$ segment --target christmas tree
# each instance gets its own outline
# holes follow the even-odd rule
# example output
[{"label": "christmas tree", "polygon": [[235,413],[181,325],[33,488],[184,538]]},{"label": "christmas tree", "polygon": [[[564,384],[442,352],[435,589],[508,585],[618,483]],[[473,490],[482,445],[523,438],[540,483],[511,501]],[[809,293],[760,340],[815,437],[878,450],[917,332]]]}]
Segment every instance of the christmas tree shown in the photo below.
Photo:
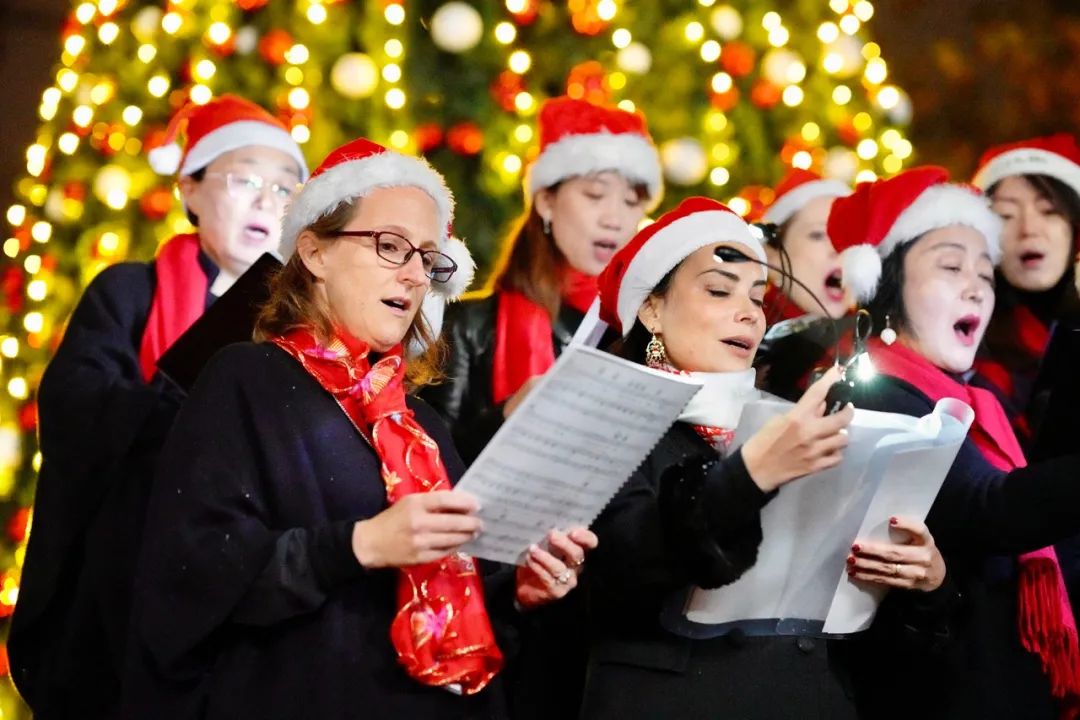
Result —
[{"label": "christmas tree", "polygon": [[[849,181],[896,173],[910,160],[913,148],[900,129],[911,120],[911,100],[892,83],[879,46],[865,37],[874,9],[868,0],[790,0],[786,2],[694,0],[504,0],[367,0],[88,0],[75,3],[62,31],[54,83],[42,93],[38,134],[26,153],[26,175],[16,181],[20,203],[7,208],[0,346],[0,516],[7,530],[0,539],[0,617],[9,615],[16,600],[37,469],[35,388],[82,288],[103,266],[128,259],[149,260],[162,240],[189,228],[169,179],[153,174],[146,151],[161,143],[168,118],[181,106],[230,91],[259,102],[281,116],[314,165],[336,145],[361,134],[402,151],[425,154],[446,176],[460,203],[456,228],[483,263],[492,257],[501,234],[522,206],[521,175],[535,151],[534,115],[544,98],[562,93],[645,112],[661,152],[668,188],[661,211],[691,193],[718,197],[743,214],[771,200],[768,188],[789,166],[812,168]],[[21,712],[11,690],[0,704],[8,718]]]}]

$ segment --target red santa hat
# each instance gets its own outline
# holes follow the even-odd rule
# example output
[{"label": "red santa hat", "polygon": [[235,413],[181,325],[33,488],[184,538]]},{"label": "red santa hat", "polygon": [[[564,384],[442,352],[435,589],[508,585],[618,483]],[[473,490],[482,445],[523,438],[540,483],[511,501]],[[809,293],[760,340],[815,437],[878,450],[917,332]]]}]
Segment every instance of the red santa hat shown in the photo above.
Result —
[{"label": "red santa hat", "polygon": [[[364,197],[377,188],[416,187],[428,194],[436,204],[440,226],[447,229],[440,239],[439,250],[452,258],[459,268],[447,282],[432,282],[432,291],[443,298],[457,299],[472,281],[475,265],[465,243],[451,235],[454,205],[453,197],[442,176],[426,160],[397,153],[365,138],[358,138],[332,151],[314,172],[287,209],[282,222],[282,231],[279,253],[286,261],[295,251],[297,238],[304,229],[342,204]],[[431,313],[426,312],[433,325],[435,321]]]},{"label": "red santa hat", "polygon": [[701,248],[725,242],[743,245],[753,258],[766,262],[764,249],[747,224],[739,215],[720,202],[702,197],[690,197],[638,232],[613,258],[599,277],[599,316],[602,321],[615,328],[625,337],[631,331],[641,306],[660,281],[687,257]]},{"label": "red santa hat", "polygon": [[649,211],[658,205],[663,193],[662,172],[658,152],[648,132],[644,115],[601,106],[582,100],[565,97],[547,99],[539,113],[540,153],[527,170],[525,187],[529,200],[538,192],[568,178],[606,171],[615,171],[634,184],[641,183],[647,187]]},{"label": "red santa hat", "polygon": [[[148,157],[151,166],[158,174],[171,175],[178,172],[182,176],[190,175],[205,167],[222,154],[244,147],[263,146],[279,150],[297,161],[301,182],[307,178],[307,166],[299,147],[283,124],[260,106],[237,96],[225,94],[202,105],[190,103],[173,116],[166,131],[165,144],[150,151]],[[181,133],[186,136],[185,149],[181,148],[176,142]]]},{"label": "red santa hat", "polygon": [[899,247],[933,230],[956,225],[972,227],[986,238],[992,260],[996,264],[1000,257],[1000,240],[1001,220],[990,210],[988,201],[976,188],[949,183],[947,170],[934,166],[925,166],[908,170],[888,179],[859,184],[850,196],[838,199],[832,206],[826,230],[841,257],[843,282],[860,302],[868,302],[875,295],[881,273],[883,260]]},{"label": "red santa hat", "polygon": [[1080,196],[1080,148],[1072,136],[1064,132],[1054,135],[1035,138],[1014,143],[996,146],[984,153],[980,160],[978,169],[972,183],[985,192],[1006,177],[1021,175],[1044,175],[1060,180]]},{"label": "red santa hat", "polygon": [[837,180],[827,179],[812,171],[795,168],[790,171],[775,189],[775,197],[771,205],[766,208],[762,216],[763,221],[780,225],[788,220],[812,200],[823,197],[832,198],[846,197],[854,192],[849,186]]}]

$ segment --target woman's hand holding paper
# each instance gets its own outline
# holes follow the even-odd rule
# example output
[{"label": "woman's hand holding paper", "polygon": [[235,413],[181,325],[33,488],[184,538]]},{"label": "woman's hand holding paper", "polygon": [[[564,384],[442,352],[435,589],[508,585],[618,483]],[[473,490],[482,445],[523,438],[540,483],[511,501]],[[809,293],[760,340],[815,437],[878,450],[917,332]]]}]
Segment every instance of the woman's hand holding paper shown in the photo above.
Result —
[{"label": "woman's hand holding paper", "polygon": [[901,543],[887,543],[857,540],[847,560],[849,576],[855,580],[893,587],[929,592],[940,587],[944,580],[946,572],[944,560],[925,524],[912,518],[896,517],[890,519],[890,528],[906,537]]}]

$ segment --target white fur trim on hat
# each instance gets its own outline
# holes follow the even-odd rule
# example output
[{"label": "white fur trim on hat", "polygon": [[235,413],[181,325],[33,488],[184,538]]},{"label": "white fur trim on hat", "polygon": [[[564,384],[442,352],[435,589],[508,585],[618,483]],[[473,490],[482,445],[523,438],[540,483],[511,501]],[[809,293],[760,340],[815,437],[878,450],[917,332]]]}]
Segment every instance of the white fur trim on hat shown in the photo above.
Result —
[{"label": "white fur trim on hat", "polygon": [[675,220],[648,239],[632,259],[619,286],[617,312],[624,336],[630,332],[641,306],[659,282],[681,262],[700,248],[724,242],[740,244],[750,249],[761,262],[767,262],[765,251],[760,242],[754,238],[745,222],[731,211],[716,210],[697,212]]},{"label": "white fur trim on hat", "polygon": [[432,289],[439,294],[449,298],[456,298],[461,296],[468,288],[474,277],[476,267],[475,262],[465,243],[456,237],[450,236],[440,250],[452,258],[458,267],[453,276],[445,283],[432,282]]},{"label": "white fur trim on hat", "polygon": [[254,146],[264,146],[278,150],[288,155],[297,162],[301,182],[307,179],[308,173],[306,163],[298,145],[288,132],[281,128],[260,121],[239,121],[224,125],[206,134],[188,149],[178,173],[182,176],[189,175],[205,167],[222,154],[245,147]]},{"label": "white fur trim on hat", "polygon": [[1002,221],[990,208],[988,199],[970,188],[951,184],[937,184],[923,191],[913,203],[902,211],[878,247],[878,251],[882,258],[888,257],[899,245],[916,239],[933,230],[956,225],[971,227],[982,234],[986,239],[991,259],[996,266],[1001,257],[1000,240]]},{"label": "white fur trim on hat", "polygon": [[784,223],[812,200],[822,197],[838,198],[851,195],[853,191],[850,187],[840,181],[829,179],[824,179],[807,182],[786,193],[778,199],[763,213],[762,220],[779,225]]},{"label": "white fur trim on hat", "polygon": [[875,247],[868,244],[860,244],[848,248],[841,252],[840,257],[842,268],[842,282],[844,287],[849,290],[858,302],[863,303],[869,302],[876,293],[882,270],[882,259]]},{"label": "white fur trim on hat", "polygon": [[548,145],[528,168],[525,186],[530,200],[540,191],[568,178],[606,171],[616,171],[633,183],[639,182],[646,185],[649,196],[646,210],[652,210],[660,203],[663,191],[662,172],[657,148],[642,135],[631,133],[612,133],[603,131],[597,133],[570,135]]},{"label": "white fur trim on hat", "polygon": [[973,184],[985,191],[1007,177],[1021,175],[1045,175],[1058,179],[1080,194],[1080,166],[1059,154],[1046,150],[1031,148],[1017,148],[995,157],[979,170],[973,179]]}]

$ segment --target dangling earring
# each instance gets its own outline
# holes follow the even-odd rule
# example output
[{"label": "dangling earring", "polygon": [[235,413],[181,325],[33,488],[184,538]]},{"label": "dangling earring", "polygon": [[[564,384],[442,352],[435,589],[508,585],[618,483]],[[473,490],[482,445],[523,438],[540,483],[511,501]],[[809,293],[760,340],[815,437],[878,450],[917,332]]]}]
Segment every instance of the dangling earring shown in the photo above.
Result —
[{"label": "dangling earring", "polygon": [[656,334],[652,334],[651,338],[646,347],[645,352],[645,362],[648,367],[656,369],[663,368],[669,364],[665,347],[662,341]]},{"label": "dangling earring", "polygon": [[892,329],[890,323],[890,319],[887,314],[885,320],[886,326],[880,334],[880,338],[885,345],[891,345],[896,341],[897,337],[896,331]]},{"label": "dangling earring", "polygon": [[542,221],[542,231],[545,236],[550,236],[551,232],[551,224],[549,219],[543,216]]}]

